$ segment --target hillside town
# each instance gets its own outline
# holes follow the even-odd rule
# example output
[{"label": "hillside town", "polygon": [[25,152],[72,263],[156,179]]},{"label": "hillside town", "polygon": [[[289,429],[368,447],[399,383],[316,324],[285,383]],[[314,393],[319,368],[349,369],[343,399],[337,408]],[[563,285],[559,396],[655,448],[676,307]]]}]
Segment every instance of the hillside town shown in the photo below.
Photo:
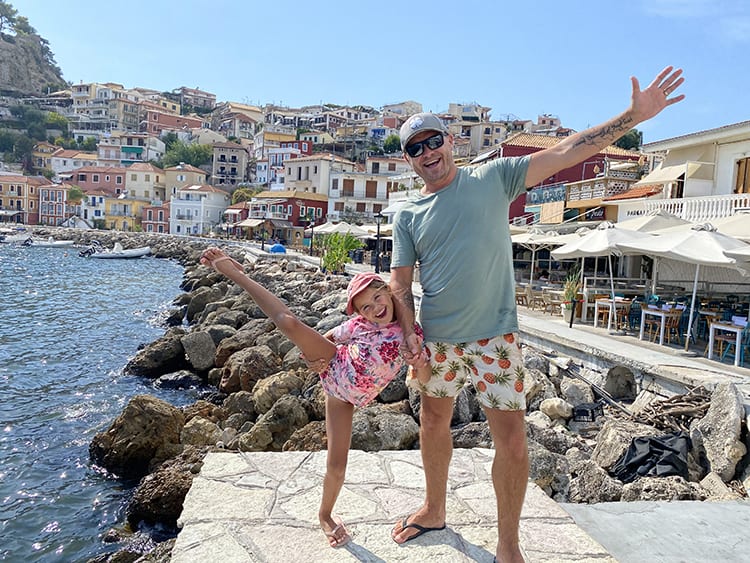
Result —
[{"label": "hillside town", "polygon": [[[12,172],[6,164],[0,172],[0,222],[30,225],[65,226],[187,235],[222,235],[243,238],[275,238],[293,245],[305,246],[305,229],[341,220],[360,225],[389,220],[418,180],[401,155],[397,140],[398,127],[410,116],[423,110],[421,103],[408,101],[375,108],[320,105],[292,108],[268,104],[260,107],[229,101],[218,102],[213,93],[183,86],[168,93],[110,83],[82,83],[51,94],[12,101],[64,116],[74,140],[95,145],[95,151],[72,150],[44,141],[34,145],[29,169]],[[545,180],[512,205],[509,220],[516,225],[538,225],[567,231],[591,222],[620,221],[662,209],[691,221],[716,219],[750,206],[749,121],[710,130],[650,143],[631,151],[612,145],[591,159]],[[477,103],[451,103],[438,116],[455,138],[455,157],[460,166],[469,166],[502,156],[526,155],[548,147],[576,131],[564,127],[559,117],[545,113],[532,120],[506,115],[493,119],[490,108]],[[208,146],[211,161],[198,167],[185,163],[159,168],[169,135],[189,145]],[[232,197],[239,188],[250,189],[251,197]]]}]

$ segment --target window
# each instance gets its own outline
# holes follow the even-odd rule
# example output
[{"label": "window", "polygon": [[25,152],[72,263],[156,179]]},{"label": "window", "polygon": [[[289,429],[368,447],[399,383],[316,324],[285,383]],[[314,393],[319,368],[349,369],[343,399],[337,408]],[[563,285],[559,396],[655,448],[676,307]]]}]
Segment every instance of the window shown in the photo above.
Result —
[{"label": "window", "polygon": [[137,181],[137,175],[135,174],[131,174],[130,180],[134,182]]},{"label": "window", "polygon": [[338,178],[336,178],[332,180],[332,190],[338,190]]},{"label": "window", "polygon": [[152,221],[153,219],[153,211],[151,210],[147,210],[147,219],[148,221]]},{"label": "window", "polygon": [[396,163],[390,162],[392,163],[388,163],[388,171],[392,171],[390,172],[396,171]]},{"label": "window", "polygon": [[145,180],[146,182],[150,182],[150,174],[146,174],[145,176]]},{"label": "window", "polygon": [[377,181],[372,180],[368,180],[365,184],[365,197],[370,198],[377,198]]},{"label": "window", "polygon": [[380,170],[380,163],[378,162],[373,162],[372,165],[372,173],[374,174],[378,174]]},{"label": "window", "polygon": [[316,210],[316,214],[318,218],[322,217],[322,208],[317,208]]},{"label": "window", "polygon": [[344,211],[344,203],[342,202],[335,202],[334,205],[334,210],[339,212]]},{"label": "window", "polygon": [[105,175],[105,182],[109,182],[111,181],[111,177],[109,175]]},{"label": "window", "polygon": [[116,176],[115,182],[118,186],[119,185],[123,184],[123,177],[118,175],[119,176]]},{"label": "window", "polygon": [[356,206],[356,211],[359,213],[365,213],[366,211],[366,204],[364,203],[357,203]]},{"label": "window", "polygon": [[304,216],[303,217],[307,215],[307,208],[304,206],[300,206],[300,216]]},{"label": "window", "polygon": [[342,195],[345,197],[353,197],[354,193],[354,179],[343,179],[343,186]]},{"label": "window", "polygon": [[313,173],[316,174],[318,173],[318,167],[316,164],[314,167]]},{"label": "window", "polygon": [[99,182],[99,175],[97,174],[93,174],[92,178],[92,182],[97,183]]}]

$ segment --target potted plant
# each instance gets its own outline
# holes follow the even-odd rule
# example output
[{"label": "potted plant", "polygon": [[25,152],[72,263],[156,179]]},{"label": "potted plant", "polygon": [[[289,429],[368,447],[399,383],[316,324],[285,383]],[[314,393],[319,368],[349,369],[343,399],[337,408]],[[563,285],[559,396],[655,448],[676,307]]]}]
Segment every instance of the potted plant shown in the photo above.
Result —
[{"label": "potted plant", "polygon": [[324,250],[322,260],[322,269],[333,274],[343,274],[344,270],[345,264],[352,261],[349,255],[349,251],[358,249],[362,247],[363,243],[351,234],[334,233],[326,236],[322,243]]},{"label": "potted plant", "polygon": [[575,310],[576,299],[581,289],[580,271],[577,268],[570,271],[564,281],[562,288],[563,291],[561,308],[563,316],[566,322],[570,323]]}]

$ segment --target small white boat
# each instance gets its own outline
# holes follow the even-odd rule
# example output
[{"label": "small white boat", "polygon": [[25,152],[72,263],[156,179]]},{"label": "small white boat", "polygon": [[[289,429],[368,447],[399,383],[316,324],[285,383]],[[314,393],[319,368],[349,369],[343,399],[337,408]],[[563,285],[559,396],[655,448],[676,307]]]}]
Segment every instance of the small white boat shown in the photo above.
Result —
[{"label": "small white boat", "polygon": [[52,236],[45,240],[43,239],[34,239],[32,236],[23,241],[22,246],[39,247],[53,248],[64,247],[71,247],[74,245],[74,241],[70,240],[55,240]]},{"label": "small white boat", "polygon": [[106,249],[97,241],[92,241],[91,245],[79,252],[79,256],[103,259],[126,259],[139,258],[151,254],[151,249],[147,246],[128,249],[124,249],[119,242],[115,243],[112,249]]}]

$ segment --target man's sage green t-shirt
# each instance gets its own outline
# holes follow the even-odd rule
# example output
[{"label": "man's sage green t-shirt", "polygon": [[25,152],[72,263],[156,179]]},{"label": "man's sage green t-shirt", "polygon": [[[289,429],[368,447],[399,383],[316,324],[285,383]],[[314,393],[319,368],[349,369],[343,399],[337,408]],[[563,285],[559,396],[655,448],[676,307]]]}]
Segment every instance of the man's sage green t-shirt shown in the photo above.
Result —
[{"label": "man's sage green t-shirt", "polygon": [[514,277],[508,215],[510,203],[524,191],[529,156],[501,158],[474,168],[461,168],[450,185],[436,193],[428,195],[416,194],[403,205],[394,218],[394,244],[391,267],[413,266],[418,263],[422,296],[419,311],[419,320],[424,330],[426,341],[456,343],[473,341],[518,331]]}]

